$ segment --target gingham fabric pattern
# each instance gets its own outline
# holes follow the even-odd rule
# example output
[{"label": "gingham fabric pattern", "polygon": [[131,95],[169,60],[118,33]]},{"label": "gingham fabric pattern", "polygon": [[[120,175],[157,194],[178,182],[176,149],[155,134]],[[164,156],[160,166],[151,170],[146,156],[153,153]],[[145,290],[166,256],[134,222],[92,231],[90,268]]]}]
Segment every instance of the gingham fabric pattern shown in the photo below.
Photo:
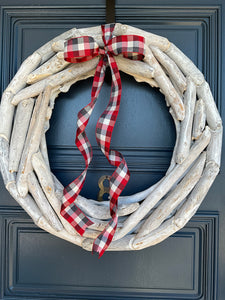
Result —
[{"label": "gingham fabric pattern", "polygon": [[75,143],[85,159],[85,169],[78,178],[77,178],[66,187],[64,189],[63,203],[61,209],[61,214],[82,236],[87,227],[94,223],[77,207],[75,202],[84,184],[88,167],[92,159],[92,148],[85,131],[87,125],[90,117],[93,110],[104,80],[107,63],[110,67],[112,76],[112,85],[109,103],[97,122],[96,129],[96,139],[99,146],[111,165],[117,167],[110,179],[110,211],[111,219],[105,228],[96,239],[93,244],[93,252],[99,253],[99,257],[101,257],[111,242],[117,227],[118,215],[117,217],[118,198],[129,180],[130,174],[126,162],[121,153],[110,148],[112,133],[119,111],[122,87],[119,70],[113,55],[123,54],[126,58],[143,60],[144,54],[144,38],[140,36],[130,35],[113,37],[113,32],[115,24],[102,25],[102,36],[105,47],[101,50],[92,37],[84,36],[68,40],[65,45],[64,57],[66,61],[77,63],[89,60],[101,54],[101,57],[97,66],[93,82],[91,94],[91,102],[78,112],[76,139]]}]

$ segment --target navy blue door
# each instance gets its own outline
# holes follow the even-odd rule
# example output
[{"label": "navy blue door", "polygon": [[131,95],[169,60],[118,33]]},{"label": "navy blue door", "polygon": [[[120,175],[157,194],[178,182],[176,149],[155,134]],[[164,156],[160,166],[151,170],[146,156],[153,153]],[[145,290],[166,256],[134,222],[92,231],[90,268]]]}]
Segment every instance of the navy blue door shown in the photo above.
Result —
[{"label": "navy blue door", "polygon": [[[186,227],[159,245],[138,252],[108,252],[100,259],[74,245],[52,236],[36,227],[26,214],[9,195],[1,180],[0,215],[0,299],[167,299],[188,299],[221,300],[225,299],[225,245],[224,166],[199,210]],[[224,55],[225,51],[224,38],[225,0],[204,0],[189,1],[185,0],[133,1],[117,0],[116,5],[116,20],[166,37],[183,51],[203,72],[210,85],[220,112],[223,118],[225,93],[224,80]],[[159,91],[144,83],[138,83],[128,75],[121,73],[122,83],[122,96],[119,116],[113,133],[112,148],[122,152],[128,163],[131,174],[131,178],[123,194],[131,194],[143,190],[158,181],[165,173],[168,167],[175,141],[175,129],[163,96]],[[54,1],[50,0],[0,0],[1,18],[0,40],[1,44],[1,92],[3,91],[23,60],[40,46],[57,35],[73,27],[81,28],[98,25],[105,22],[105,0]],[[65,186],[83,171],[84,161],[74,144],[76,126],[77,112],[90,101],[92,78],[77,83],[65,94],[61,94],[57,99],[47,138],[51,168]],[[82,193],[86,198],[96,198],[98,193],[97,180],[103,175],[110,175],[113,170],[97,147],[94,134],[97,120],[107,104],[110,93],[110,85],[105,83],[87,129],[87,134],[93,146],[94,157]]]}]

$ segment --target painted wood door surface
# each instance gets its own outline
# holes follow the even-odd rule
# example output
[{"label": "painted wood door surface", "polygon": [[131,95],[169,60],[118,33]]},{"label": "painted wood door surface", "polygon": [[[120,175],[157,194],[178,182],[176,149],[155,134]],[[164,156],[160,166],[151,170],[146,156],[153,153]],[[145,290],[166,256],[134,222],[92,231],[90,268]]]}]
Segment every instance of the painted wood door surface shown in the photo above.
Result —
[{"label": "painted wood door surface", "polygon": [[[160,244],[138,252],[108,252],[100,259],[74,245],[52,236],[36,227],[27,215],[9,195],[0,180],[0,299],[137,299],[184,299],[225,300],[225,176],[224,172],[225,158],[223,153],[221,171],[196,215],[191,220],[184,228]],[[116,5],[116,21],[135,26],[166,37],[176,45],[201,69],[210,85],[220,112],[224,120],[225,94],[225,39],[225,0],[127,0],[117,0]],[[123,194],[129,194],[141,191],[159,180],[167,171],[175,140],[175,129],[163,97],[157,89],[152,89],[146,84],[137,82],[128,75],[121,74],[123,87],[121,106],[112,141],[112,147],[122,152],[127,160],[131,173],[131,179]],[[41,45],[57,35],[73,27],[81,28],[98,25],[105,22],[105,0],[63,0],[0,0],[1,17],[0,30],[0,78],[1,92],[4,90],[23,60]],[[83,170],[84,162],[74,143],[77,112],[90,101],[92,79],[76,83],[66,94],[61,94],[57,99],[47,138],[51,168],[65,186]],[[96,198],[98,193],[97,181],[101,175],[110,175],[113,169],[109,165],[97,146],[94,135],[96,122],[109,99],[110,85],[105,83],[87,129],[87,133],[93,146],[94,156],[82,194],[86,197]]]}]

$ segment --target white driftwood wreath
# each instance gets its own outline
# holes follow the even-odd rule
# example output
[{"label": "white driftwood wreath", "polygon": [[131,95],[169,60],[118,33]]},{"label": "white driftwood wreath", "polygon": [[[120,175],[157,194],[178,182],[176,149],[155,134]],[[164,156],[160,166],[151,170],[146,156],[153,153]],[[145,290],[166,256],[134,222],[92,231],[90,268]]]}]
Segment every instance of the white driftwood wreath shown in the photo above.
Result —
[{"label": "white driftwood wreath", "polygon": [[[165,38],[130,26],[117,23],[114,30],[114,35],[133,34],[144,36],[146,43],[146,52],[144,61],[131,61],[119,56],[115,58],[120,70],[132,76],[139,82],[146,82],[153,87],[157,87],[164,95],[175,123],[177,137],[170,166],[165,176],[156,184],[144,191],[131,196],[119,197],[119,218],[117,230],[113,240],[107,250],[138,250],[159,243],[184,226],[195,213],[203,200],[219,171],[220,164],[222,137],[222,122],[208,84],[200,71],[185,54]],[[31,217],[37,226],[54,235],[78,245],[87,250],[91,250],[93,241],[105,227],[110,218],[109,209],[109,202],[99,202],[79,196],[75,203],[94,223],[85,231],[84,236],[80,236],[74,229],[60,214],[63,186],[51,172],[49,165],[45,134],[48,129],[55,99],[60,92],[67,92],[72,84],[80,80],[93,76],[98,62],[99,57],[83,63],[71,64],[65,61],[63,57],[63,49],[65,40],[84,35],[92,36],[100,46],[103,46],[101,26],[82,29],[72,29],[60,35],[40,48],[24,61],[20,68],[4,92],[1,100],[0,117],[0,157],[1,171],[6,188],[13,197]]]}]

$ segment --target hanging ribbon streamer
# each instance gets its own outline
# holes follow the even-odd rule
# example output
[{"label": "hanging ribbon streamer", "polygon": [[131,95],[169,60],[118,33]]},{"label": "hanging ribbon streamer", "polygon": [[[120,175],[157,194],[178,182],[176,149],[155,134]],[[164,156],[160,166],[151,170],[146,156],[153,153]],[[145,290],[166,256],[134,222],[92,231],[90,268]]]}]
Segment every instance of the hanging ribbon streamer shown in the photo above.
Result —
[{"label": "hanging ribbon streamer", "polygon": [[105,228],[95,240],[93,244],[93,252],[99,253],[99,258],[105,252],[112,240],[117,226],[118,218],[117,214],[118,202],[118,198],[128,182],[130,175],[126,162],[121,153],[115,150],[110,149],[111,139],[114,126],[118,115],[122,90],[120,74],[114,56],[121,54],[125,57],[130,59],[141,60],[144,58],[144,38],[136,35],[125,35],[113,37],[113,32],[115,24],[102,25],[102,36],[104,44],[104,49],[101,49],[92,37],[88,36],[83,36],[68,40],[65,45],[64,57],[67,62],[78,63],[86,61],[100,55],[101,57],[97,66],[93,82],[91,94],[91,102],[78,112],[76,139],[75,143],[85,159],[85,168],[78,178],[77,178],[66,187],[64,189],[63,203],[61,209],[61,214],[82,236],[87,227],[94,223],[76,206],[75,201],[81,190],[85,181],[87,170],[93,156],[91,145],[86,135],[85,130],[99,94],[104,80],[107,63],[110,67],[112,76],[112,83],[110,99],[108,104],[105,110],[98,120],[96,127],[96,139],[99,146],[111,165],[117,167],[110,179],[110,211],[111,219]]}]

